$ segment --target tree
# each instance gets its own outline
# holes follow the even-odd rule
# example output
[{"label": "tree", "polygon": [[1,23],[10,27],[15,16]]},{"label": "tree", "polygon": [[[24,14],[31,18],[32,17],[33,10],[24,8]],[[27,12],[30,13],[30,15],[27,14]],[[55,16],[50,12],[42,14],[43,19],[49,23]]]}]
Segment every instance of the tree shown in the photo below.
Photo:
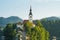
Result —
[{"label": "tree", "polygon": [[0,28],[0,40],[2,40],[3,32]]},{"label": "tree", "polygon": [[16,32],[15,26],[16,28],[15,24],[7,24],[6,29],[5,27],[3,31],[4,31],[5,40],[15,40]]},{"label": "tree", "polygon": [[28,22],[25,23],[24,26],[26,30],[26,34],[30,39],[28,40],[49,40],[49,33],[43,26],[39,20],[38,21],[37,19],[36,24],[34,28],[33,27],[32,23]]}]

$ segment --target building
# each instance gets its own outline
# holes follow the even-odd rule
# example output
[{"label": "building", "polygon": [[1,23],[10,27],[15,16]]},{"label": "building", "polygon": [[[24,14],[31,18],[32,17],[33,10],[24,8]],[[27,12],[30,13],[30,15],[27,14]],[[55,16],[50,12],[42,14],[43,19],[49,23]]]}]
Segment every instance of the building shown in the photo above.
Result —
[{"label": "building", "polygon": [[17,29],[19,34],[18,33],[17,36],[18,39],[18,36],[20,33],[20,39],[18,40],[29,40],[29,38],[30,37],[26,36],[26,32],[24,30],[23,25],[27,22],[29,21],[30,22],[33,24],[33,27],[31,28],[35,27],[34,23],[33,22],[33,16],[31,6],[30,9],[28,20],[24,20],[23,23],[19,22],[18,24],[17,22]]},{"label": "building", "polygon": [[54,35],[52,40],[57,40],[56,35],[55,37]]}]

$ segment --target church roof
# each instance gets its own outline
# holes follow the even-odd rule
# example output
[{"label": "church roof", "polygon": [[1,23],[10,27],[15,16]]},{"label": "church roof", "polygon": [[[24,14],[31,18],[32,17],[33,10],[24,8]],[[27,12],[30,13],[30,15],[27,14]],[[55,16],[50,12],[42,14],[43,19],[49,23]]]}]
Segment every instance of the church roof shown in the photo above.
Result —
[{"label": "church roof", "polygon": [[23,23],[24,24],[30,20],[24,20]]}]

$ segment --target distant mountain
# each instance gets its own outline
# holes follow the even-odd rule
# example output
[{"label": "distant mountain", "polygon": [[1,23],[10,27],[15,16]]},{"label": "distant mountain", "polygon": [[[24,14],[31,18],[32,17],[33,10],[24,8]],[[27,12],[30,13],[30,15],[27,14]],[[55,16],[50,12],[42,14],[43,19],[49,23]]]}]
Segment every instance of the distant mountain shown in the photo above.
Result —
[{"label": "distant mountain", "polygon": [[59,17],[55,17],[53,16],[54,17],[49,17],[41,19],[42,20],[50,21],[53,20],[60,20],[60,18]]},{"label": "distant mountain", "polygon": [[20,18],[15,16],[12,16],[7,18],[1,17],[0,18],[0,27],[5,26],[7,25],[5,24],[11,23],[15,23],[24,21]]},{"label": "distant mountain", "polygon": [[60,37],[60,18],[56,17],[47,17],[49,18],[44,18],[40,20],[43,25],[46,29],[46,31],[47,29],[50,33],[51,38],[53,36]]}]

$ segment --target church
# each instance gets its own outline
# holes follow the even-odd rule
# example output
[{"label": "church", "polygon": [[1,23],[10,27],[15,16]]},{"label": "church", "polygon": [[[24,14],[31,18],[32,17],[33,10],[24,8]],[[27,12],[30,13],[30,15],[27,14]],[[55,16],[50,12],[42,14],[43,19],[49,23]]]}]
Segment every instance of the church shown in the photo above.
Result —
[{"label": "church", "polygon": [[24,20],[23,23],[27,22],[25,21],[33,22],[33,16],[31,7],[30,6],[30,11],[28,17],[29,15],[28,20]]},{"label": "church", "polygon": [[[23,29],[23,25],[28,21],[32,23],[34,28],[35,26],[33,22],[33,16],[31,7],[30,6],[30,11],[28,17],[29,15],[28,20],[24,20],[23,23],[19,22],[18,24],[17,22],[18,33],[20,33],[16,35],[17,39],[19,40],[29,40],[29,37],[26,36],[26,33]],[[19,34],[20,38],[18,39],[18,36]],[[20,29],[19,30],[19,28],[20,28]]]}]

